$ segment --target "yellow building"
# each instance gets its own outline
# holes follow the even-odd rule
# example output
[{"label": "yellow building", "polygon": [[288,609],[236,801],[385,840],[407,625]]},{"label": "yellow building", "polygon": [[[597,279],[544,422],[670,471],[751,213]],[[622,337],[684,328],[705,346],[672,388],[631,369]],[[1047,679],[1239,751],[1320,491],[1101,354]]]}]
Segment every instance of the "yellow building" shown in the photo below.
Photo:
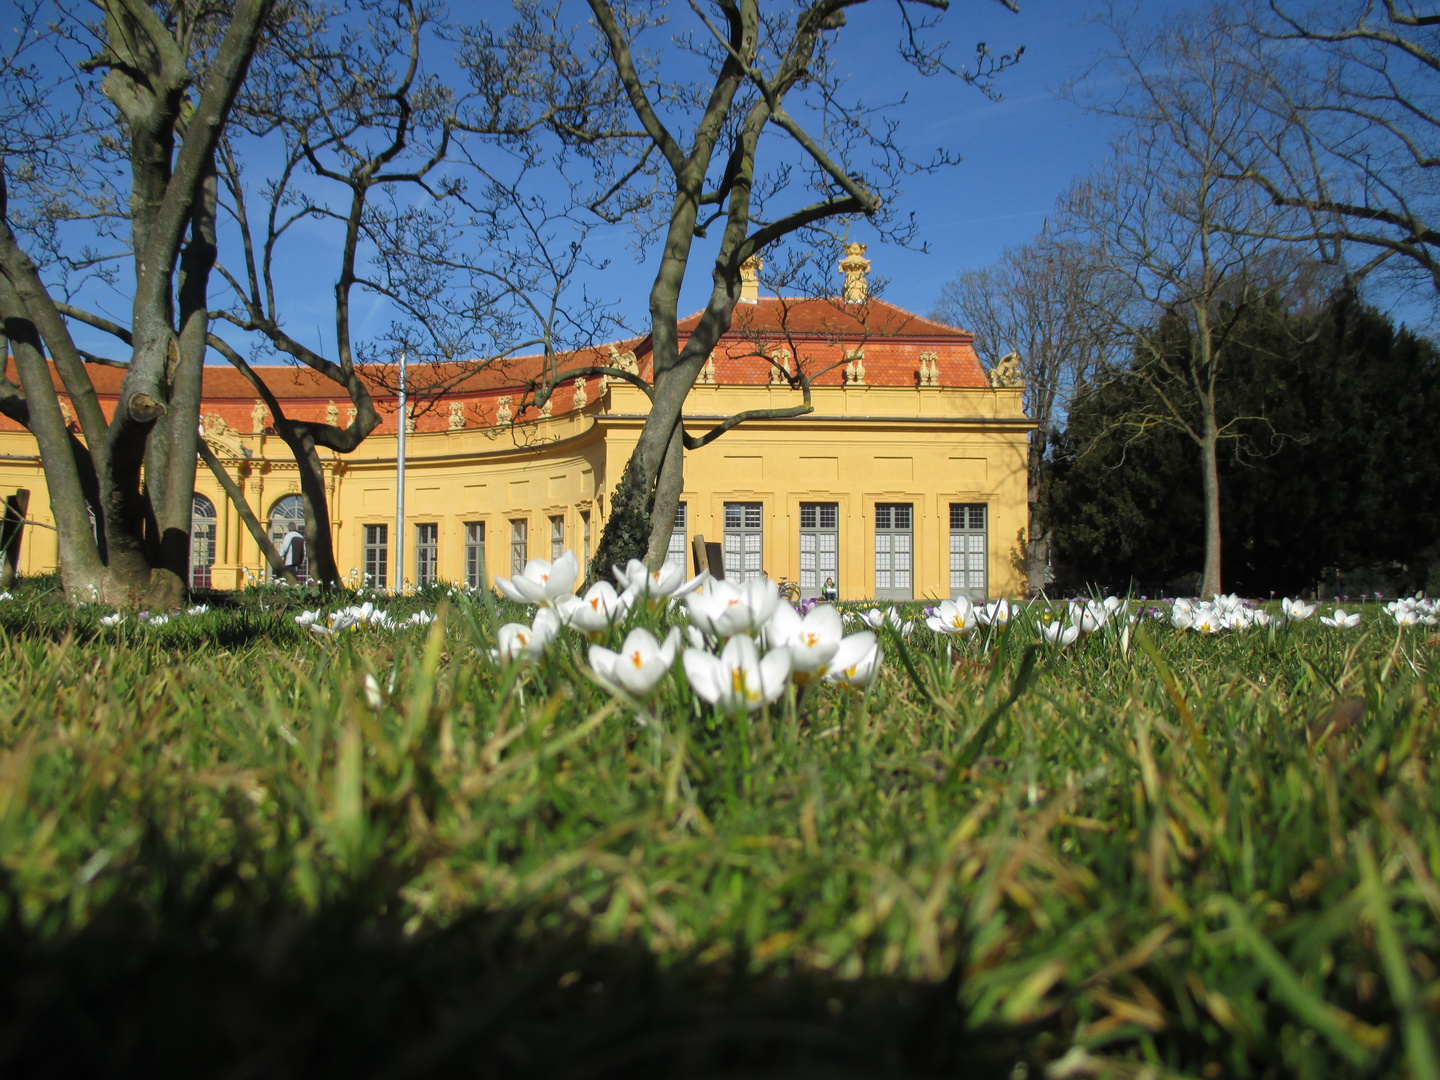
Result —
[{"label": "yellow building", "polygon": [[[1015,556],[1026,521],[1026,446],[1032,424],[1023,413],[1017,380],[982,370],[970,335],[876,300],[758,298],[752,285],[687,402],[686,427],[693,435],[742,410],[791,406],[803,400],[792,381],[801,370],[812,376],[812,413],[798,418],[748,421],[686,456],[684,490],[670,557],[684,560],[695,535],[724,544],[726,577],[759,575],[797,582],[812,597],[833,577],[841,599],[986,598],[1024,591]],[[438,578],[472,585],[517,573],[527,558],[553,558],[568,547],[587,557],[605,523],[608,500],[638,438],[648,403],[641,389],[615,378],[564,379],[543,409],[520,407],[538,361],[519,361],[500,369],[482,369],[443,397],[415,408],[406,440],[404,579],[414,586]],[[247,383],[229,367],[206,368],[204,437],[277,539],[301,513],[297,467]],[[338,565],[392,584],[396,512],[396,397],[374,391],[383,424],[350,456],[324,452]],[[259,549],[207,468],[198,471],[191,583],[231,589],[266,571]],[[0,430],[0,494],[28,488],[32,520],[52,522],[34,440],[12,425]],[[290,417],[345,422],[332,385],[303,368],[260,369]],[[43,573],[55,568],[55,533],[28,527],[20,557],[21,573]],[[648,339],[631,339],[586,357],[648,378]],[[121,371],[93,370],[103,406],[113,409]]]}]

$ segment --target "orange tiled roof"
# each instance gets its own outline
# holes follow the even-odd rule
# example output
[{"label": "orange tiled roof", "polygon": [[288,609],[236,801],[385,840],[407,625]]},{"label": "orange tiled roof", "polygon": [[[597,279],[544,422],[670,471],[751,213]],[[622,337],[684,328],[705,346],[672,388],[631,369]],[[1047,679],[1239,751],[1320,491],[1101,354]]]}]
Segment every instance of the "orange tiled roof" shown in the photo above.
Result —
[{"label": "orange tiled roof", "polygon": [[[768,356],[783,348],[799,359],[817,386],[843,386],[843,367],[853,350],[860,350],[867,386],[916,386],[921,352],[933,353],[940,387],[986,387],[989,381],[973,347],[973,335],[879,300],[847,305],[837,298],[766,298],[736,306],[731,326],[712,355],[718,385],[765,385],[773,371]],[[415,388],[443,383],[440,405],[416,406],[418,430],[441,430],[448,426],[448,402],[459,401],[465,405],[467,426],[493,423],[501,395],[518,396],[543,371],[544,357],[529,355],[466,370],[464,366],[410,365],[409,374]],[[305,366],[275,365],[255,368],[293,419],[322,420],[332,400],[344,421],[349,402],[341,387]],[[251,431],[250,413],[257,396],[249,381],[230,365],[208,364],[205,368],[203,414],[219,414],[233,429]],[[613,358],[633,352],[641,374],[650,377],[651,338],[648,334],[586,350],[560,363],[562,379],[553,393],[552,413],[560,414],[575,408],[575,380],[564,378],[565,369],[616,362]],[[393,367],[361,371],[382,416],[381,430],[393,429],[395,406]],[[117,400],[124,370],[96,365],[87,369],[107,416]],[[702,311],[679,320],[682,341],[698,326]],[[588,399],[595,400],[597,376],[586,379]],[[17,425],[0,416],[0,430],[17,430]]]}]

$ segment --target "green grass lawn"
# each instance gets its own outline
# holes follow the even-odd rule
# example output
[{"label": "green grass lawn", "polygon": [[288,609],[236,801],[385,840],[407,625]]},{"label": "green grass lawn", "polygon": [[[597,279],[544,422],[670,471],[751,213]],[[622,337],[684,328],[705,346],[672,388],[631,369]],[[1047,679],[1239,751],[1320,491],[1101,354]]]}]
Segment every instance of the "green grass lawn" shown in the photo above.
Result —
[{"label": "green grass lawn", "polygon": [[534,667],[492,662],[497,624],[523,614],[511,604],[439,594],[395,602],[393,611],[440,610],[433,626],[389,632],[360,628],[319,640],[292,619],[314,596],[256,590],[160,627],[98,624],[108,609],[67,609],[43,580],[0,603],[0,1076],[692,1076],[1405,1076],[1440,1080],[1440,788],[1434,770],[1440,735],[1433,629],[1399,629],[1373,607],[1354,631],[1307,622],[1204,636],[1143,619],[1126,635],[1115,622],[1064,650],[1038,649],[1030,616],[967,638],[882,634],[886,665],[866,691],[825,684],[746,716],[719,715],[691,693],[678,663],[643,719],[587,678],[585,641],[566,630]]}]

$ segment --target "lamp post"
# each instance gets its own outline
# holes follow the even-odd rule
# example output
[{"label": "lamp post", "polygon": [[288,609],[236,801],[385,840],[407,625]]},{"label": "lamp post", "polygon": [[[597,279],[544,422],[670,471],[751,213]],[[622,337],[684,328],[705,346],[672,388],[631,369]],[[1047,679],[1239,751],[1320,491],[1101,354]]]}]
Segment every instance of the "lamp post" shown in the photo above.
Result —
[{"label": "lamp post", "polygon": [[407,360],[406,351],[402,349],[400,356],[398,391],[397,434],[397,477],[394,591],[400,593],[403,587],[405,508],[405,480],[407,415],[406,396],[406,374]]}]

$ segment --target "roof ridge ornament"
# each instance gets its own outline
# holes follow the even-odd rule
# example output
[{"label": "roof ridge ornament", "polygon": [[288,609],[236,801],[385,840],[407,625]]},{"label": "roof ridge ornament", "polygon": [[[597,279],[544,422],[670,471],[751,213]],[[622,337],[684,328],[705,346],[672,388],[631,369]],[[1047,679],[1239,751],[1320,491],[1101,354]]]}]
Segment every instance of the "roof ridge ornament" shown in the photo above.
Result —
[{"label": "roof ridge ornament", "polygon": [[871,261],[865,257],[867,247],[864,243],[853,242],[844,244],[844,255],[838,263],[838,267],[845,277],[843,296],[844,302],[848,304],[863,304],[868,298],[868,285],[866,277],[871,267]]}]

